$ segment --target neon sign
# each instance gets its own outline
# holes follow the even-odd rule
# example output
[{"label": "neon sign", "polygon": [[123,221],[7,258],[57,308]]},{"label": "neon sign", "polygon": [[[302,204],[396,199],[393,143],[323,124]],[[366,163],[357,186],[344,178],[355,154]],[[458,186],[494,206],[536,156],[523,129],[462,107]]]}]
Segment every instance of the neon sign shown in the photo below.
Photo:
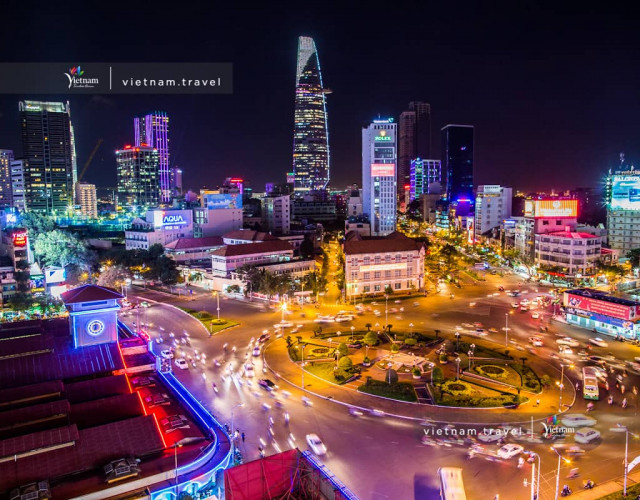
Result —
[{"label": "neon sign", "polygon": [[388,136],[376,136],[374,139],[374,141],[392,141],[393,139],[392,137]]},{"label": "neon sign", "polygon": [[182,215],[166,215],[163,217],[162,224],[165,225],[186,225],[187,223]]},{"label": "neon sign", "polygon": [[12,235],[13,246],[17,248],[21,248],[26,246],[27,244],[27,234],[26,230],[21,232],[14,232]]},{"label": "neon sign", "polygon": [[387,164],[383,164],[375,163],[371,165],[371,175],[374,177],[395,177],[395,163]]}]

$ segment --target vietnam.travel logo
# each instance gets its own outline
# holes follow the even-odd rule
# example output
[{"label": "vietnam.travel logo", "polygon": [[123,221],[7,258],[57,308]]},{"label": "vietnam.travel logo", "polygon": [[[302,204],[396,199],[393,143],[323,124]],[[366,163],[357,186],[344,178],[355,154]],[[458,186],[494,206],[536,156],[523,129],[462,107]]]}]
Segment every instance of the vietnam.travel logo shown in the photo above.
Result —
[{"label": "vietnam.travel logo", "polygon": [[99,84],[99,78],[87,78],[83,77],[85,72],[79,64],[78,66],[71,67],[68,72],[64,74],[67,78],[69,82],[68,89],[76,88],[93,88]]}]

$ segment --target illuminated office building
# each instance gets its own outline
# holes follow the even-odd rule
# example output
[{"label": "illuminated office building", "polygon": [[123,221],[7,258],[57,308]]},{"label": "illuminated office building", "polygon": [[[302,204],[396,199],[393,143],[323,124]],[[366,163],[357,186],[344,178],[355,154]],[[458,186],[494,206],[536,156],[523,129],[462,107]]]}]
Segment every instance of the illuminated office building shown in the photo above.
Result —
[{"label": "illuminated office building", "polygon": [[130,207],[150,207],[157,206],[160,200],[159,177],[159,155],[157,149],[149,146],[134,147],[127,145],[122,149],[116,151],[117,171],[117,186],[119,205]]},{"label": "illuminated office building", "polygon": [[75,191],[77,203],[79,206],[79,210],[81,215],[88,218],[94,219],[98,217],[97,204],[96,185],[82,182],[75,183]]},{"label": "illuminated office building", "polygon": [[369,217],[372,236],[385,236],[395,231],[396,221],[396,169],[397,153],[396,134],[397,128],[392,118],[375,120],[367,127],[362,130],[363,213]]},{"label": "illuminated office building", "polygon": [[69,103],[55,102],[21,101],[19,105],[20,118],[21,122],[24,165],[24,181],[26,209],[52,215],[63,215],[73,206],[73,186],[76,175],[74,171],[75,155]]},{"label": "illuminated office building", "polygon": [[409,102],[409,109],[401,113],[398,122],[398,185],[409,184],[410,169],[411,161],[420,158],[431,158],[431,119],[430,104],[418,101]]},{"label": "illuminated office building", "polygon": [[442,160],[447,176],[447,185],[446,192],[448,201],[458,203],[473,203],[474,146],[474,127],[469,125],[453,125],[449,124],[442,128]]},{"label": "illuminated office building", "polygon": [[409,181],[410,191],[410,200],[418,199],[423,194],[440,194],[442,181],[441,170],[441,161],[417,158],[410,162],[410,177]]},{"label": "illuminated office building", "polygon": [[157,150],[158,158],[158,177],[160,189],[160,202],[166,203],[170,201],[172,192],[171,173],[169,166],[169,138],[168,133],[169,123],[169,119],[166,112],[154,112],[141,117],[134,118],[135,146],[137,147],[148,146]]},{"label": "illuminated office building", "polygon": [[630,250],[640,248],[640,172],[631,167],[609,173],[606,182],[606,197],[608,242],[611,249],[618,252],[620,258],[624,258]]},{"label": "illuminated office building", "polygon": [[0,149],[0,206],[4,206],[11,205],[12,201],[11,178],[11,172],[10,167],[11,163],[14,159],[13,151],[11,150]]},{"label": "illuminated office building", "polygon": [[295,112],[294,119],[294,149],[293,153],[294,191],[299,194],[326,189],[329,182],[330,168],[326,103],[326,96],[327,90],[323,86],[319,61],[317,51],[313,39],[309,37],[299,37],[296,82]]}]

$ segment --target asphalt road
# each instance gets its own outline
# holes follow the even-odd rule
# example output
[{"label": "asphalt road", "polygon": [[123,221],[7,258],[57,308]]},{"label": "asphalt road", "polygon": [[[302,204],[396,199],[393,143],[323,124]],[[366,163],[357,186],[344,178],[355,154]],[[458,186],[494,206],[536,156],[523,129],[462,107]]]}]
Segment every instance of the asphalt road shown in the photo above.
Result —
[{"label": "asphalt road", "polygon": [[[303,406],[300,389],[280,381],[280,392],[287,390],[290,397],[277,396],[284,408],[277,408],[273,396],[256,385],[263,368],[262,357],[252,357],[247,344],[280,320],[281,312],[266,312],[258,305],[222,299],[221,316],[241,321],[241,325],[220,333],[210,338],[196,320],[165,305],[154,305],[141,311],[140,320],[154,337],[163,336],[165,347],[171,341],[170,332],[179,338],[188,332],[190,346],[181,344],[185,355],[195,356],[195,351],[206,353],[206,364],[178,372],[179,377],[224,422],[231,424],[233,410],[234,427],[245,433],[245,440],[237,439],[246,461],[259,457],[258,445],[268,454],[295,446],[306,450],[305,434],[315,432],[322,438],[329,451],[322,461],[362,499],[397,498],[438,499],[437,468],[441,466],[461,466],[469,499],[492,499],[499,493],[501,499],[529,499],[529,488],[524,487],[524,479],[530,477],[530,464],[518,469],[516,460],[490,461],[479,456],[468,460],[466,446],[428,447],[419,443],[424,428],[417,423],[388,417],[351,417],[346,407],[312,396],[313,407]],[[403,313],[389,314],[389,321],[398,331],[413,323],[415,331],[452,331],[463,322],[481,322],[485,328],[498,328],[499,334],[488,334],[504,346],[504,317],[511,309],[510,303],[544,293],[541,287],[537,293],[533,286],[521,286],[529,293],[515,299],[502,294],[495,296],[498,284],[514,290],[521,278],[511,276],[504,278],[488,275],[487,282],[452,290],[456,298],[449,299],[450,290],[444,289],[440,295],[419,299],[420,307],[412,308],[410,300],[392,307],[406,307]],[[608,406],[603,396],[590,415],[598,420],[596,427],[604,437],[599,443],[585,446],[586,455],[562,466],[560,485],[570,484],[575,491],[586,478],[600,482],[621,475],[623,471],[624,434],[609,431],[619,422],[636,432],[637,403],[631,395],[625,411],[618,405],[622,398],[612,375],[610,381],[616,405]],[[531,313],[517,312],[509,316],[509,338],[526,347],[528,337],[537,332],[539,323],[549,324],[549,332],[545,334],[545,347],[537,350],[536,356],[558,367],[559,360],[551,358],[557,335],[570,335],[585,345],[593,333],[553,321],[549,323],[550,311],[545,311],[542,321],[531,319]],[[542,465],[541,499],[554,498],[557,457],[545,444],[526,444],[525,448],[540,452]],[[190,302],[156,292],[135,292],[149,299],[215,312],[215,299],[200,293]],[[616,358],[628,360],[640,355],[640,348],[610,340],[608,348],[593,348],[594,354],[611,352]],[[311,308],[291,313],[292,322],[308,324],[315,313],[334,313],[349,306],[330,304],[318,310]],[[383,301],[376,308],[383,312],[377,319],[370,313],[355,320],[353,325],[360,329],[367,323],[385,322]],[[256,377],[248,380],[239,373],[248,352],[256,368]],[[568,356],[577,369],[566,371],[573,385],[580,377],[578,357]],[[565,479],[569,469],[578,466],[582,477],[572,480]],[[640,383],[637,375],[630,374],[624,382],[628,389]],[[630,458],[639,455],[640,448],[636,440],[630,440]],[[572,412],[584,413],[584,400],[578,397]],[[223,375],[230,360],[235,376]],[[136,314],[130,313],[122,318],[129,322],[137,321]],[[572,391],[566,386],[564,400],[573,400]],[[284,422],[284,411],[290,414],[289,425]],[[214,358],[222,364],[219,368],[214,365]],[[460,410],[468,414],[479,410]],[[567,445],[575,444],[569,436]],[[236,354],[230,351],[235,344]]]}]

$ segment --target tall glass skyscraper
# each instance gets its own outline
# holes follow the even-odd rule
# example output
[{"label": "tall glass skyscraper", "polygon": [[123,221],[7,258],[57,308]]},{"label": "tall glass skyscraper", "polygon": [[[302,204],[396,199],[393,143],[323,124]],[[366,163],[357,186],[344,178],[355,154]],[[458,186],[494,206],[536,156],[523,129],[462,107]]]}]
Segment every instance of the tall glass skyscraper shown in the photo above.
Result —
[{"label": "tall glass skyscraper", "polygon": [[309,37],[299,37],[298,46],[294,127],[293,169],[295,175],[294,190],[297,194],[326,189],[330,176],[330,168],[326,103],[326,95],[329,91],[323,88],[320,66],[316,48],[313,39]]},{"label": "tall glass skyscraper", "polygon": [[144,145],[156,149],[158,153],[158,177],[160,189],[159,197],[162,204],[170,201],[172,192],[171,185],[171,172],[169,166],[169,139],[168,135],[169,119],[166,112],[154,112],[144,116],[134,118],[135,146],[140,148]]},{"label": "tall glass skyscraper", "polygon": [[396,230],[396,188],[397,130],[392,118],[375,120],[367,127],[362,130],[362,158],[363,213],[369,216],[372,236],[384,236]]},{"label": "tall glass skyscraper", "polygon": [[411,160],[412,161],[418,158],[426,159],[431,158],[431,119],[430,104],[419,101],[412,101],[409,105],[409,109],[401,113],[399,118],[398,129],[399,136],[398,143],[398,185],[403,185],[409,181]]},{"label": "tall glass skyscraper", "polygon": [[121,149],[116,151],[117,173],[117,188],[119,204],[124,207],[154,207],[158,205],[160,192],[159,185],[159,155],[157,149],[149,146],[132,147],[128,145]]},{"label": "tall glass skyscraper", "polygon": [[22,138],[24,165],[24,184],[26,209],[52,215],[63,215],[73,208],[74,182],[77,177],[75,170],[75,148],[73,130],[71,123],[69,103],[55,102],[21,101],[19,107],[22,131]]},{"label": "tall glass skyscraper", "polygon": [[474,154],[474,127],[469,125],[455,125],[449,124],[442,128],[442,160],[447,176],[447,201],[452,202],[461,202],[473,204],[474,198],[473,194]]}]

